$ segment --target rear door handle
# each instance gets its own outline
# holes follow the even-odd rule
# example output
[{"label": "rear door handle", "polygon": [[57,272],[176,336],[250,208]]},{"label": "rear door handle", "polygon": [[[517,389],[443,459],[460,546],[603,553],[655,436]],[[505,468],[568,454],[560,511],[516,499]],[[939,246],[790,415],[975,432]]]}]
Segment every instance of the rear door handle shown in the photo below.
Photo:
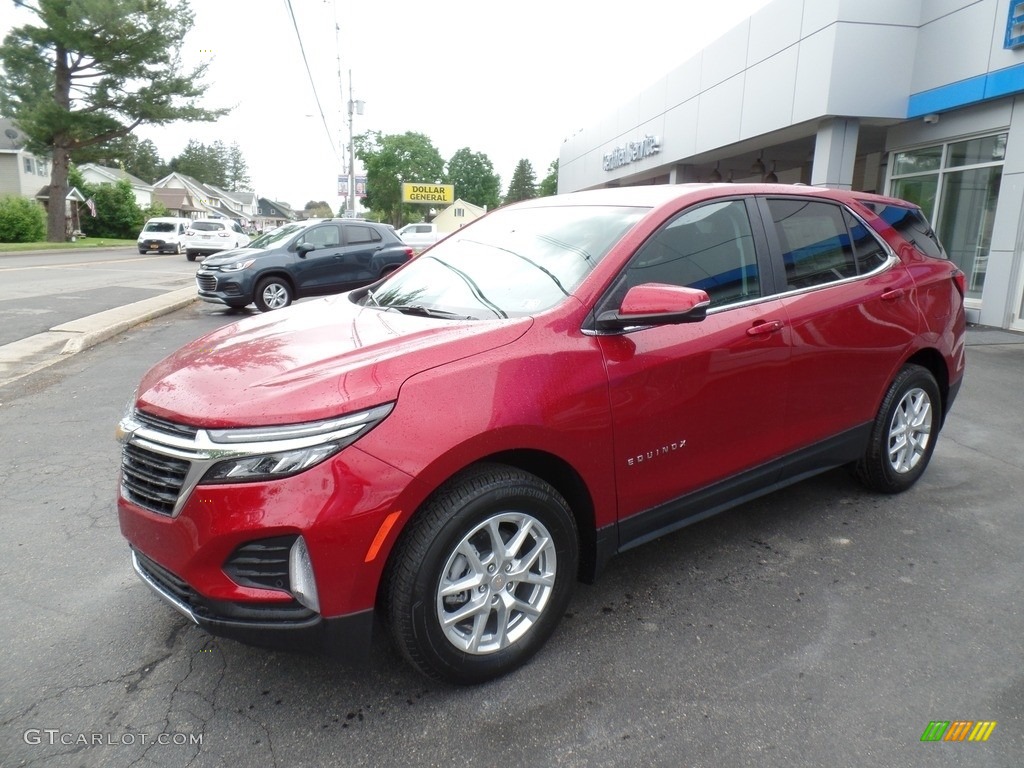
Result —
[{"label": "rear door handle", "polygon": [[881,299],[885,301],[893,301],[902,298],[905,294],[905,290],[901,288],[897,288],[890,291],[885,292],[881,295]]},{"label": "rear door handle", "polygon": [[780,320],[758,320],[746,331],[747,335],[754,337],[766,335],[779,331],[783,328],[783,322]]}]

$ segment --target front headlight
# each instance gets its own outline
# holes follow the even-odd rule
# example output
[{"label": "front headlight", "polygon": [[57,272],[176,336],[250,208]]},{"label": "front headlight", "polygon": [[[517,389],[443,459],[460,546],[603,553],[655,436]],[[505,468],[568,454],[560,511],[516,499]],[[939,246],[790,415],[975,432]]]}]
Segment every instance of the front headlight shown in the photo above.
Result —
[{"label": "front headlight", "polygon": [[219,269],[223,272],[228,272],[241,271],[251,266],[255,263],[255,259],[250,259],[243,261],[221,266]]},{"label": "front headlight", "polygon": [[199,483],[208,484],[262,481],[287,477],[315,466],[354,442],[382,421],[391,411],[393,404],[386,404],[342,417],[315,422],[290,425],[206,431],[210,441],[223,450],[224,458],[211,466]]}]

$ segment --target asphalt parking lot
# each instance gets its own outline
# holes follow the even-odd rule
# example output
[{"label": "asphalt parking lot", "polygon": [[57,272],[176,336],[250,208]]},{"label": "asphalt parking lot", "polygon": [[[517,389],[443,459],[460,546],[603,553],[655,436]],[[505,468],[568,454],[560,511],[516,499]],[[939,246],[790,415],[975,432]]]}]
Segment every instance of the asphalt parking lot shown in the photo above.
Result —
[{"label": "asphalt parking lot", "polygon": [[[0,388],[0,518],[6,534],[0,538],[0,648],[0,765],[388,766],[515,765],[550,766],[1019,766],[1024,752],[1024,600],[1021,435],[1024,431],[1024,337],[998,331],[971,329],[967,378],[925,478],[910,492],[893,497],[868,494],[841,471],[815,478],[617,557],[596,585],[579,587],[559,631],[531,665],[503,679],[468,690],[438,685],[417,676],[381,641],[368,668],[352,670],[325,658],[269,652],[206,636],[154,597],[133,575],[114,511],[118,455],[112,430],[143,370],[184,342],[234,319],[210,305],[192,304]],[[930,722],[996,721],[986,743],[920,741]]]}]

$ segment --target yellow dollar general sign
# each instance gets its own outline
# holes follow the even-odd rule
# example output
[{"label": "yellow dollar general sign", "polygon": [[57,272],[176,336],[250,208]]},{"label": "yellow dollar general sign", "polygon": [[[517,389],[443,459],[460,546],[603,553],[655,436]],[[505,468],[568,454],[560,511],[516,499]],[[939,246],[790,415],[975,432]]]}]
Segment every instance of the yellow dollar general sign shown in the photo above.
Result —
[{"label": "yellow dollar general sign", "polygon": [[402,183],[402,196],[403,202],[412,203],[424,203],[431,204],[436,203],[449,204],[454,202],[454,185],[446,184],[434,184]]},{"label": "yellow dollar general sign", "polygon": [[964,741],[983,742],[988,740],[997,724],[997,721],[931,721],[922,735],[920,740],[924,742],[949,741],[960,742]]}]

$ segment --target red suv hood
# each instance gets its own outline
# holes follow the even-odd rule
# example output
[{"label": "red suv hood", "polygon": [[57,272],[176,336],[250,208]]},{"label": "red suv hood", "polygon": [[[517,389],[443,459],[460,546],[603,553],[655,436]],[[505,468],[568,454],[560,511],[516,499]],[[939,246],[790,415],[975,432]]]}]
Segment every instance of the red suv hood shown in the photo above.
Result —
[{"label": "red suv hood", "polygon": [[243,320],[194,341],[154,366],[142,379],[136,404],[143,410],[171,421],[210,428],[298,423],[332,417],[394,400],[403,382],[415,373],[510,343],[524,334],[532,323],[531,317],[499,322],[453,322],[353,306],[346,296],[338,296]]}]

